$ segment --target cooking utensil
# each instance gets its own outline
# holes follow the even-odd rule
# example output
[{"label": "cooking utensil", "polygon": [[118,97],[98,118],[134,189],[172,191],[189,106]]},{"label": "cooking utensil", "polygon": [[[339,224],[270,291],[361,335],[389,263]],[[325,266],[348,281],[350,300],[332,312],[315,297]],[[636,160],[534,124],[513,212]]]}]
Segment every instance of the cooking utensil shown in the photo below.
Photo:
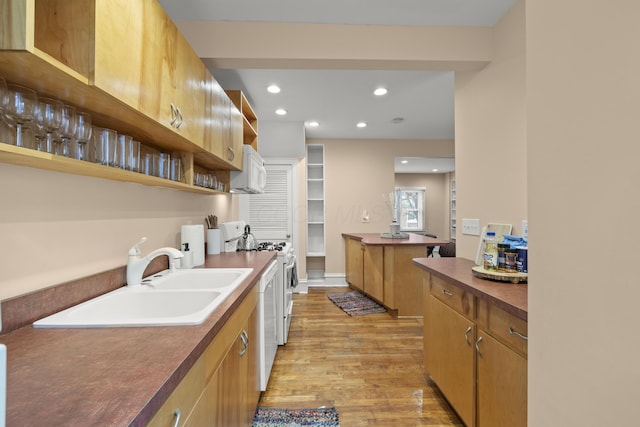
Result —
[{"label": "cooking utensil", "polygon": [[244,233],[238,242],[238,247],[237,245],[239,251],[250,251],[257,250],[258,246],[257,242],[254,236],[251,234],[249,225],[246,225],[244,229]]}]

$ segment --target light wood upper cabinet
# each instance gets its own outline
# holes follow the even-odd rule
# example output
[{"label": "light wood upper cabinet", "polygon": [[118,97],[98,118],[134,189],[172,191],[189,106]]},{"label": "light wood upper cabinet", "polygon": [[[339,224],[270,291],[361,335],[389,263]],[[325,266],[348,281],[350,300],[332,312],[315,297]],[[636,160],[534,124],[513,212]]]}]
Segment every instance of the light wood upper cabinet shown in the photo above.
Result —
[{"label": "light wood upper cabinet", "polygon": [[[221,88],[215,89],[219,97],[214,105],[208,104],[213,98],[211,84],[215,80],[156,0],[0,0],[0,73],[7,81],[32,88],[41,96],[56,98],[91,114],[94,125],[113,129],[160,150],[184,153],[190,161],[185,170],[215,171],[219,179],[228,181],[229,171],[242,169],[243,118],[239,112],[233,111],[231,101]],[[58,170],[58,165],[48,166],[47,159],[0,146],[0,162]],[[147,180],[133,174],[116,174],[118,179],[147,184]],[[66,172],[93,176],[92,168],[71,166]],[[184,187],[190,191],[211,193],[215,191],[193,187],[190,179]],[[183,188],[167,182],[170,188]],[[154,186],[163,186],[162,182],[154,182]],[[103,178],[110,174],[99,173]]]},{"label": "light wood upper cabinet", "polygon": [[95,65],[92,82],[96,86],[162,125],[180,134],[198,146],[203,147],[204,128],[206,68],[160,5],[154,0],[137,1],[119,0],[97,0],[95,4],[97,18],[95,24]]}]

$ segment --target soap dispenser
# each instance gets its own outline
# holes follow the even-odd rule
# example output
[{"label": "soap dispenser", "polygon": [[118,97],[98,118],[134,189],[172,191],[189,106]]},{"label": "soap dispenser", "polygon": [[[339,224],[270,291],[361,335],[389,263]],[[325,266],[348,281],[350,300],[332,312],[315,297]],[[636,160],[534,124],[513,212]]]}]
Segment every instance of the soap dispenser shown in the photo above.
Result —
[{"label": "soap dispenser", "polygon": [[181,268],[184,269],[189,269],[193,268],[193,260],[192,253],[189,248],[189,243],[183,243],[183,245],[184,249],[182,251],[183,257],[181,260]]}]

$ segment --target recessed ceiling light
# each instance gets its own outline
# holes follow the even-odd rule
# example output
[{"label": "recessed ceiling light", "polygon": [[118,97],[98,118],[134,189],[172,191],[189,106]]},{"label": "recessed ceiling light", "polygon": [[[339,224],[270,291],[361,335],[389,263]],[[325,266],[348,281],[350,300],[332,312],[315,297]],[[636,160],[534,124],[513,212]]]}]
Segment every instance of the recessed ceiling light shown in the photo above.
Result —
[{"label": "recessed ceiling light", "polygon": [[405,119],[401,117],[397,117],[395,118],[394,118],[390,121],[394,124],[399,124],[403,122],[404,120]]},{"label": "recessed ceiling light", "polygon": [[436,168],[431,170],[433,171],[431,172],[436,172],[439,170]]},{"label": "recessed ceiling light", "polygon": [[308,121],[308,126],[313,127],[317,127],[319,126],[319,122],[315,121],[310,121],[309,123]]},{"label": "recessed ceiling light", "polygon": [[385,88],[381,87],[374,89],[374,95],[378,96],[382,96],[387,94],[388,92],[389,91]]},{"label": "recessed ceiling light", "polygon": [[287,113],[288,112],[284,109],[280,108],[275,111],[275,113],[278,115],[286,115]]},{"label": "recessed ceiling light", "polygon": [[403,160],[402,159],[401,164],[407,164],[408,162],[408,160]]},{"label": "recessed ceiling light", "polygon": [[271,93],[275,94],[280,93],[281,90],[280,87],[274,84],[273,84],[269,86],[268,85],[267,90],[270,94]]},{"label": "recessed ceiling light", "polygon": [[356,126],[359,128],[363,128],[367,126],[367,123],[365,122],[358,122]]}]

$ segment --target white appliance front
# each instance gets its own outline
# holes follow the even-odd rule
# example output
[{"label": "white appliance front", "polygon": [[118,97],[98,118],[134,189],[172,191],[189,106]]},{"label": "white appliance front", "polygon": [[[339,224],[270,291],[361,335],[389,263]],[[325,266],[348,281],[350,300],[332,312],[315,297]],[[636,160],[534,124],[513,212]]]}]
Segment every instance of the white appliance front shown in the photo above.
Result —
[{"label": "white appliance front", "polygon": [[259,325],[259,368],[260,390],[266,391],[267,386],[277,350],[276,303],[276,295],[275,291],[277,286],[276,282],[278,278],[278,261],[273,261],[262,276],[260,280],[260,288],[258,309]]}]

